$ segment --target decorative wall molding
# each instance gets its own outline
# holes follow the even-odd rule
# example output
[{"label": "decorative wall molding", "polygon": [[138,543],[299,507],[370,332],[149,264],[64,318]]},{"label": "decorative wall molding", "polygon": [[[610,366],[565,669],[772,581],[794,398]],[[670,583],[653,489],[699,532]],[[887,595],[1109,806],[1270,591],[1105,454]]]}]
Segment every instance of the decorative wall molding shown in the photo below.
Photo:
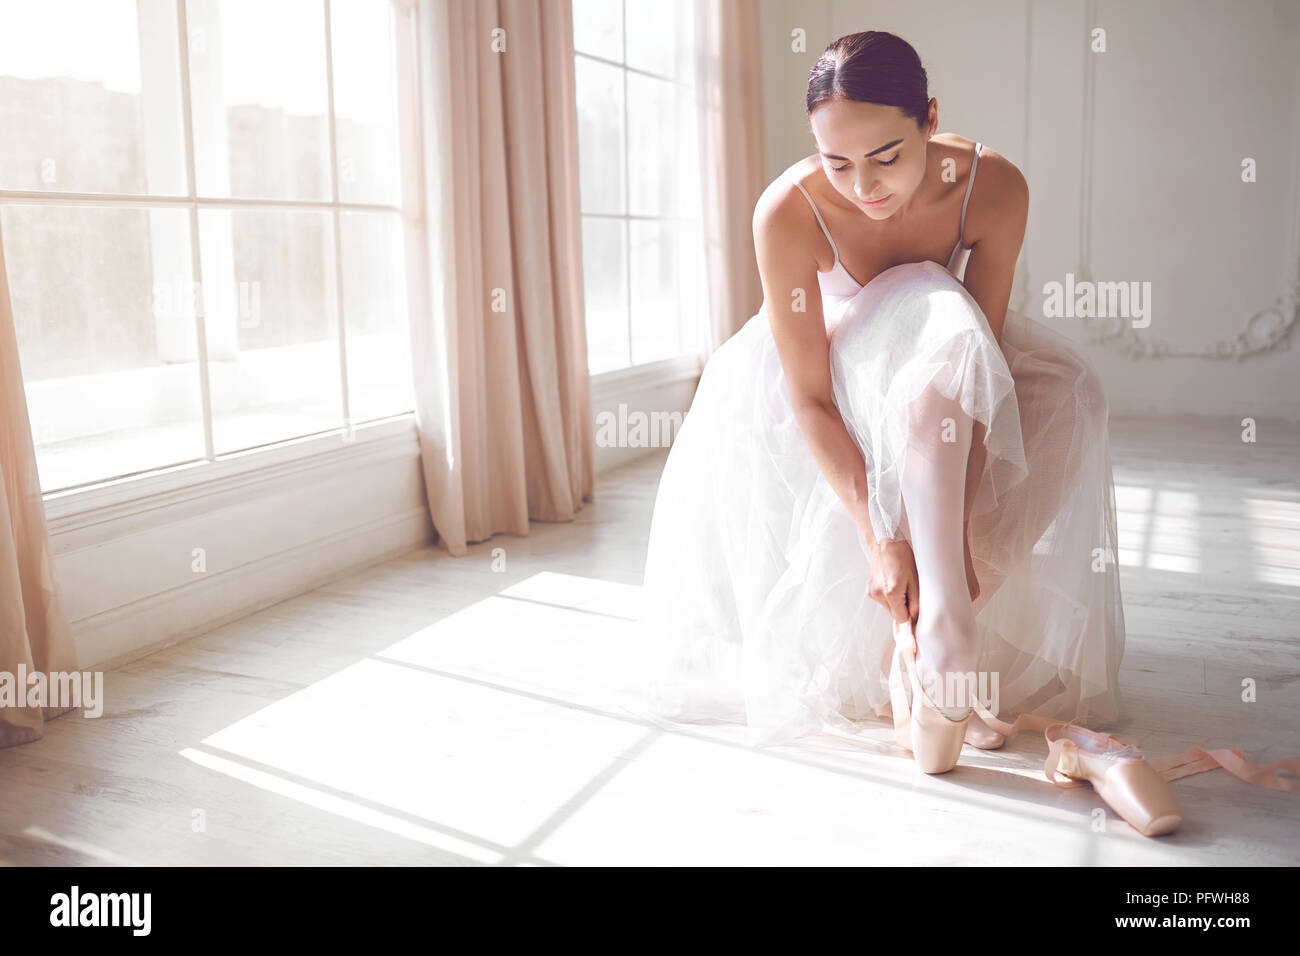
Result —
[{"label": "decorative wall molding", "polygon": [[[1230,339],[1221,339],[1212,345],[1199,350],[1182,349],[1174,346],[1166,340],[1145,338],[1138,335],[1125,318],[1084,318],[1079,321],[1094,329],[1103,323],[1111,323],[1111,330],[1089,337],[1088,342],[1101,344],[1136,359],[1170,357],[1221,360],[1239,360],[1274,350],[1290,350],[1290,337],[1300,315],[1300,277],[1295,286],[1281,293],[1273,303],[1256,312],[1245,321],[1243,329]],[[1084,278],[1091,278],[1085,265],[1081,270]]]},{"label": "decorative wall molding", "polygon": [[[1092,333],[1087,340],[1135,359],[1172,357],[1238,361],[1275,350],[1290,350],[1292,332],[1300,319],[1300,184],[1293,182],[1292,231],[1288,254],[1293,280],[1271,303],[1249,316],[1237,334],[1199,349],[1187,349],[1164,340],[1139,335],[1126,319],[1081,317],[1080,322]],[[1079,263],[1075,270],[1076,282],[1093,281],[1090,256],[1092,234],[1092,185],[1094,166],[1096,55],[1090,51],[1086,54],[1082,119]],[[1098,0],[1088,0],[1085,15],[1085,39],[1092,25],[1098,24]],[[1300,95],[1297,95],[1294,122],[1296,141],[1293,156],[1300,158]]]}]

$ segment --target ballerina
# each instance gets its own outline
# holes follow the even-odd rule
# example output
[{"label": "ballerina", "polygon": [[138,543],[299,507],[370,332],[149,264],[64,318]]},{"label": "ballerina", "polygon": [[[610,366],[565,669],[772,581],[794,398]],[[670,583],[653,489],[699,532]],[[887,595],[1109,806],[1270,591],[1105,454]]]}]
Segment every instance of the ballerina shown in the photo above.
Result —
[{"label": "ballerina", "polygon": [[[914,48],[891,33],[867,32],[842,37],[827,48],[811,71],[805,104],[817,152],[785,170],[759,198],[752,223],[765,300],[759,312],[709,358],[691,407],[666,460],[652,515],[639,628],[641,711],[681,722],[724,721],[743,724],[756,745],[774,744],[826,730],[854,733],[862,719],[898,716],[889,681],[897,666],[895,623],[915,628],[916,665],[926,687],[955,687],[952,678],[984,673],[997,678],[993,712],[1020,709],[1097,726],[1119,719],[1118,672],[1124,641],[1106,399],[1094,368],[1069,339],[1008,306],[1028,211],[1028,184],[1013,163],[983,144],[938,130],[938,107]],[[1005,740],[963,701],[944,698],[937,707],[974,747],[995,748]]]}]

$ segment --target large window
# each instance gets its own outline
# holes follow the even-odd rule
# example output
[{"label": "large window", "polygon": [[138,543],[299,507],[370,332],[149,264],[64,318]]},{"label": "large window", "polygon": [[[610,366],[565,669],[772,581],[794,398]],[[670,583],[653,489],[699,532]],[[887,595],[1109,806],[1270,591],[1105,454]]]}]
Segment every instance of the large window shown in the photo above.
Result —
[{"label": "large window", "polygon": [[707,323],[698,157],[694,15],[691,0],[573,0],[588,357],[593,375],[697,352]]},{"label": "large window", "polygon": [[47,492],[229,454],[409,412],[413,407],[406,319],[398,89],[410,59],[399,56],[410,14],[382,0],[0,0],[0,225],[43,490]]}]

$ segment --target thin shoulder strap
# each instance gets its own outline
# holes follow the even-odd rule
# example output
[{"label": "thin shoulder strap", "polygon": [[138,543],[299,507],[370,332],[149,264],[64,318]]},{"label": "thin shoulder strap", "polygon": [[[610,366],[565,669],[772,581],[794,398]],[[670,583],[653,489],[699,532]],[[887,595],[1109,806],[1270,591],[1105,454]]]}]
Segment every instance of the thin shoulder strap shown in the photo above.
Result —
[{"label": "thin shoulder strap", "polygon": [[959,249],[964,245],[964,225],[966,217],[967,208],[975,180],[979,157],[983,143],[977,142],[975,146],[974,157],[962,208],[959,229]]},{"label": "thin shoulder strap", "polygon": [[811,196],[802,184],[792,178],[788,177],[805,196],[812,208],[819,224],[822,230],[831,246],[834,255],[835,263],[839,263],[839,258],[838,249],[822,217]]}]

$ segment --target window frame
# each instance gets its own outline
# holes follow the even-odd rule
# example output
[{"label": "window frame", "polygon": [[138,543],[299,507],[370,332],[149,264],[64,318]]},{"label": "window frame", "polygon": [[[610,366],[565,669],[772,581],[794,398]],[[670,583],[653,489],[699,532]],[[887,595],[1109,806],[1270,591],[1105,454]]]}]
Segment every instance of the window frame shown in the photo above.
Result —
[{"label": "window frame", "polygon": [[[628,39],[627,0],[618,0],[621,8],[622,40],[622,61],[574,48],[574,58],[618,69],[622,75],[622,126],[623,192],[621,213],[589,213],[579,208],[580,221],[584,226],[587,220],[621,221],[623,225],[626,324],[627,340],[627,364],[591,374],[592,384],[606,390],[630,379],[644,386],[651,384],[668,384],[699,375],[703,362],[698,350],[684,344],[687,340],[679,285],[676,329],[679,352],[638,362],[634,360],[634,345],[631,223],[636,222],[674,223],[677,231],[675,239],[680,244],[685,231],[680,224],[698,221],[690,217],[631,213],[631,166],[629,131],[632,117],[629,111],[629,75],[634,74],[693,92],[695,88],[677,77],[630,65],[627,61]],[[678,12],[693,13],[692,3],[678,2]]]},{"label": "window frame", "polygon": [[[411,178],[419,173],[420,162],[412,162],[421,141],[419,104],[418,5],[414,0],[389,0],[393,12],[399,137],[397,166],[401,171],[401,197],[399,205],[341,200],[334,89],[334,59],[331,0],[320,0],[323,9],[331,186],[329,199],[314,200],[199,196],[197,190],[187,2],[175,0],[185,185],[185,195],[154,195],[0,188],[0,205],[92,206],[134,209],[180,208],[188,210],[191,268],[195,284],[203,288],[199,211],[244,209],[328,212],[332,220],[333,289],[337,310],[341,423],[338,427],[217,454],[214,443],[214,426],[203,309],[195,309],[196,346],[204,456],[42,491],[48,517],[61,519],[154,496],[170,496],[191,486],[237,482],[242,475],[355,446],[394,440],[394,436],[416,434],[416,414],[414,409],[360,422],[352,421],[347,377],[346,306],[343,293],[342,216],[346,211],[397,214],[406,251],[399,251],[404,269],[421,256],[425,239],[422,187]],[[418,306],[408,295],[405,306],[408,314]],[[419,254],[409,247],[413,240],[422,246]]]}]

